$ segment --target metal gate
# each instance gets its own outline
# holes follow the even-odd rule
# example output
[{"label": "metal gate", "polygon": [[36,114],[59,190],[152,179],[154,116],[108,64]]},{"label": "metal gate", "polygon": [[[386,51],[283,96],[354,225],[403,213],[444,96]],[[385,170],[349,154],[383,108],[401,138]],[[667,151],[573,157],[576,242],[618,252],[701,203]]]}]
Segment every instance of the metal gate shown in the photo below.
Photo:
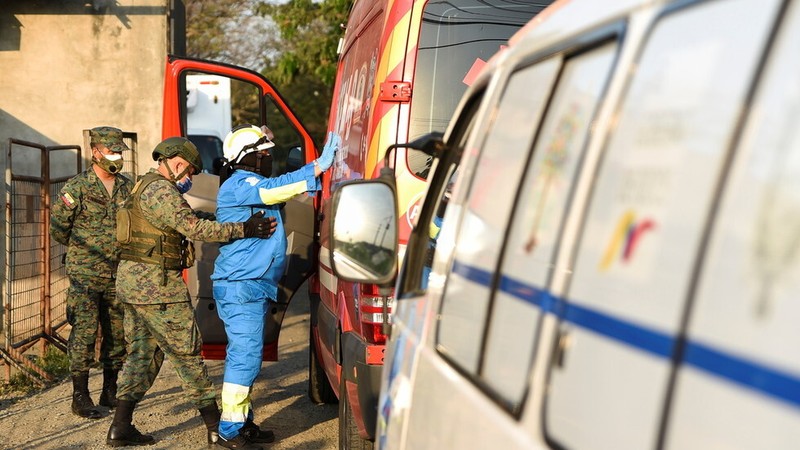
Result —
[{"label": "metal gate", "polygon": [[[13,366],[41,385],[52,378],[24,354],[39,343],[42,356],[48,344],[53,344],[66,353],[66,299],[69,282],[64,265],[66,247],[49,239],[50,207],[67,181],[81,171],[84,156],[79,145],[48,146],[9,138],[6,175],[5,266],[0,324],[3,334],[3,344],[0,348],[0,358],[7,363],[7,380]],[[122,172],[134,180],[137,174],[136,159],[136,133],[123,133],[123,139],[132,151],[124,156],[126,169]]]}]

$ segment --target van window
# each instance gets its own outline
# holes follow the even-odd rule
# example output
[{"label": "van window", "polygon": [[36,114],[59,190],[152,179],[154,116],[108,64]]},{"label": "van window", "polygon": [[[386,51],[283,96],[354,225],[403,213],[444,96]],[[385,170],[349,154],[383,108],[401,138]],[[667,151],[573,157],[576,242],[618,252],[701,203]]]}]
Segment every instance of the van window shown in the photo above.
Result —
[{"label": "van window", "polygon": [[[424,292],[427,288],[434,261],[437,257],[441,259],[442,255],[437,255],[437,251],[445,216],[453,194],[453,189],[459,173],[458,168],[470,135],[476,122],[477,114],[484,92],[480,92],[472,96],[468,104],[460,115],[452,136],[449,141],[450,150],[442,162],[442,166],[431,168],[445,171],[446,180],[441,186],[437,186],[439,190],[435,197],[435,209],[428,224],[427,235],[428,241],[423,264],[419,269],[411,265],[405,270],[421,270],[419,286],[411,289],[417,292]],[[439,277],[440,285],[444,281],[444,277]],[[438,271],[446,273],[446,269]]]},{"label": "van window", "polygon": [[694,2],[659,17],[638,59],[601,161],[575,255],[571,279],[558,308],[564,345],[556,359],[561,363],[551,368],[546,401],[546,433],[560,447],[573,449],[594,448],[650,448],[656,446],[676,341],[683,324],[684,310],[706,221],[737,123],[780,1],[755,0]]},{"label": "van window", "polygon": [[468,196],[463,222],[457,232],[454,262],[443,299],[437,338],[440,351],[463,369],[471,373],[477,373],[481,346],[491,293],[491,280],[496,266],[505,227],[536,130],[559,67],[558,60],[551,60],[530,67],[513,75],[497,108],[496,115],[485,137],[483,150],[478,159]]},{"label": "van window", "polygon": [[409,135],[410,140],[433,131],[444,132],[454,111],[476,72],[490,57],[498,51],[517,30],[552,1],[524,2],[510,2],[506,0],[429,0],[423,12],[414,77],[413,94]]},{"label": "van window", "polygon": [[784,32],[779,35],[754,102],[750,109],[751,122],[742,136],[711,236],[688,327],[686,351],[677,380],[667,439],[668,448],[710,447],[725,448],[778,448],[800,440],[798,422],[800,403],[800,360],[797,355],[797,344],[800,340],[800,303],[796,300],[800,287],[800,117],[800,4],[794,2],[784,20]]},{"label": "van window", "polygon": [[492,306],[486,339],[484,360],[481,378],[490,386],[513,408],[518,408],[524,399],[530,366],[533,360],[539,321],[548,302],[545,291],[551,272],[561,226],[570,195],[572,182],[578,169],[598,104],[612,68],[617,46],[616,42],[604,45],[571,58],[566,61],[537,138],[530,166],[523,182],[520,197],[514,212],[500,270],[501,277]]}]

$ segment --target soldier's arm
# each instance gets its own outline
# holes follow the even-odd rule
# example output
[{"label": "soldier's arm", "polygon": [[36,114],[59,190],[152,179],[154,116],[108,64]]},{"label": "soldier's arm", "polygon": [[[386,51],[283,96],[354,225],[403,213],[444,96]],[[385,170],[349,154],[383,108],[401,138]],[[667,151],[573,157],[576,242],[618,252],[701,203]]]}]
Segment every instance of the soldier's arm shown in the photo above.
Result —
[{"label": "soldier's arm", "polygon": [[208,242],[227,242],[245,236],[242,222],[221,223],[214,221],[202,219],[196,215],[194,211],[171,183],[165,180],[151,183],[142,193],[140,199],[144,216],[155,226],[161,229],[174,229],[190,239]]},{"label": "soldier's arm", "polygon": [[53,204],[51,208],[51,215],[50,234],[53,240],[68,246],[75,217],[81,209],[81,200],[80,189],[76,189],[72,183],[67,183],[61,190],[57,199]]}]

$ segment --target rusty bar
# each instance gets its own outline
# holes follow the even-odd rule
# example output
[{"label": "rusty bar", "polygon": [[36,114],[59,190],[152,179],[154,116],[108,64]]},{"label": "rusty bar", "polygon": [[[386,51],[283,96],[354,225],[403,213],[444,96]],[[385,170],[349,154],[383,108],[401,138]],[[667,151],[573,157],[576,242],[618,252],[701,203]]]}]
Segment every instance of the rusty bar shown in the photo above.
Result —
[{"label": "rusty bar", "polygon": [[40,232],[42,233],[43,252],[42,271],[43,278],[42,295],[43,331],[46,336],[52,334],[51,321],[51,254],[49,228],[51,202],[50,199],[50,148],[46,148],[42,153],[42,160],[43,180],[41,184],[41,190],[42,212]]}]

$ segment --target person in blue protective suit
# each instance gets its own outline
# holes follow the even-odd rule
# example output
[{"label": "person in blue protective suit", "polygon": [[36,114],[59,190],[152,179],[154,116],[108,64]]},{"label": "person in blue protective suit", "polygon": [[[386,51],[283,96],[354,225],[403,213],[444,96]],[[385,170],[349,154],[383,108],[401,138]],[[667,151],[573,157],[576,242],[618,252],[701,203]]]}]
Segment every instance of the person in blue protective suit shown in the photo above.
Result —
[{"label": "person in blue protective suit", "polygon": [[261,211],[277,219],[277,228],[271,239],[242,239],[221,245],[213,274],[213,293],[219,315],[225,326],[228,341],[221,398],[222,408],[217,445],[227,448],[244,449],[261,449],[257,444],[274,441],[274,432],[261,429],[254,423],[250,392],[262,363],[264,323],[269,301],[276,301],[278,293],[278,283],[284,272],[287,241],[278,205],[299,194],[306,193],[312,195],[322,187],[317,177],[331,166],[341,138],[330,132],[320,158],[294,171],[272,178],[271,132],[265,127],[246,125],[234,128],[226,137],[223,144],[223,152],[227,161],[229,177],[222,184],[218,193],[216,215],[219,222],[240,222]]}]

